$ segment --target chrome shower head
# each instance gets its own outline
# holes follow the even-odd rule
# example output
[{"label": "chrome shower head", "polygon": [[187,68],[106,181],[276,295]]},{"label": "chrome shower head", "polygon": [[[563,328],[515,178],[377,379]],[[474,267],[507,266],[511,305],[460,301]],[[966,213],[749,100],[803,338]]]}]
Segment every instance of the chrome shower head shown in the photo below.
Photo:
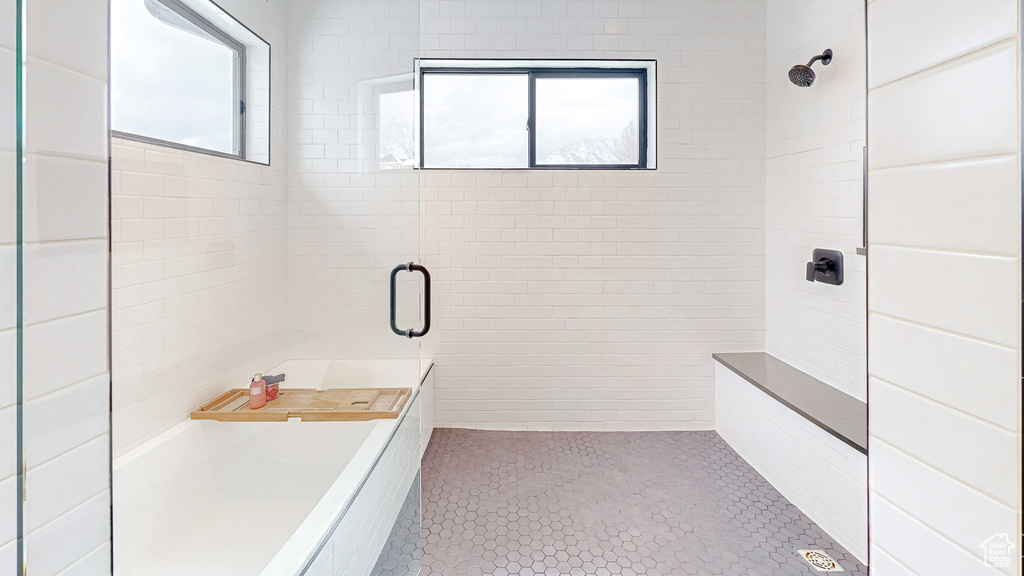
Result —
[{"label": "chrome shower head", "polygon": [[799,87],[808,87],[812,85],[816,77],[815,72],[810,68],[813,63],[820,60],[823,65],[827,65],[831,62],[833,53],[831,49],[826,49],[822,54],[814,57],[805,65],[799,65],[793,66],[789,72],[789,78],[792,83]]}]

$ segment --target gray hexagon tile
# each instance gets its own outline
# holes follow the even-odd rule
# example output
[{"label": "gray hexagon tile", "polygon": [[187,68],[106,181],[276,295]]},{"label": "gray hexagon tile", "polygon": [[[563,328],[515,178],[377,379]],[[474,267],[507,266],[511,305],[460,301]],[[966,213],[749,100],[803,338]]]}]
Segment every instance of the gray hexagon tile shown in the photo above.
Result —
[{"label": "gray hexagon tile", "polygon": [[420,510],[421,502],[421,477],[417,476],[404,502],[394,526],[370,576],[415,576],[421,572],[423,545]]},{"label": "gray hexagon tile", "polygon": [[[796,549],[822,549],[839,562],[853,576],[866,576],[867,570],[759,475],[714,432],[572,433],[511,432],[437,429],[423,461],[422,479],[423,576],[777,576],[819,574],[796,555]],[[400,529],[408,539],[411,523]],[[395,548],[408,550],[408,540]]]}]

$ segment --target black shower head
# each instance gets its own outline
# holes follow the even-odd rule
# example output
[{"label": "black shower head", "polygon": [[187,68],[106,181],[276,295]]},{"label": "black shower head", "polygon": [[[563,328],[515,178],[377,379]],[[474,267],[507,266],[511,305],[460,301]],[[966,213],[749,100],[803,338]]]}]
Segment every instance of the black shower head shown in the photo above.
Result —
[{"label": "black shower head", "polygon": [[793,66],[789,72],[789,79],[795,85],[801,87],[808,87],[812,85],[816,77],[815,72],[810,68],[813,63],[820,60],[823,65],[827,65],[831,62],[833,53],[831,49],[826,49],[822,54],[814,57],[805,65],[799,65]]}]

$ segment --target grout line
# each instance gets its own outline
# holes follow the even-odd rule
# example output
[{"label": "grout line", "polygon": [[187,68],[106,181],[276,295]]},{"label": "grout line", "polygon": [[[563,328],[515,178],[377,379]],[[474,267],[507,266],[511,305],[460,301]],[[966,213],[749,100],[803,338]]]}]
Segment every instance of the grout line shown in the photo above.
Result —
[{"label": "grout line", "polygon": [[894,85],[909,79],[919,77],[946,66],[960,63],[965,60],[969,60],[986,52],[994,52],[1004,47],[1004,45],[1016,44],[1017,40],[1016,35],[1010,35],[997,42],[974,48],[969,51],[932,65],[922,69],[873,87],[869,87],[868,93],[874,92]]},{"label": "grout line", "polygon": [[[959,543],[940,532],[935,528],[927,524],[911,513],[877,492],[872,492],[878,498],[884,501],[897,510],[911,519],[911,521],[919,525],[954,547],[964,552],[971,558],[976,560],[980,563],[983,562],[983,558],[977,554],[969,550]],[[879,544],[875,543],[879,548],[886,552],[886,554],[895,559],[895,557]],[[1002,572],[1001,570],[993,568],[997,572]]]},{"label": "grout line", "polygon": [[946,329],[882,312],[869,309],[867,312],[869,317],[873,315],[910,325],[931,330],[953,336],[966,339],[977,343],[981,343],[1016,352],[1016,347],[956,332]]},{"label": "grout line", "polygon": [[907,573],[914,576],[918,576],[917,573],[898,560],[891,554],[889,552],[879,545],[875,544],[878,550],[885,554],[891,561],[900,567],[906,570]]},{"label": "grout line", "polygon": [[981,417],[922,394],[898,384],[871,374],[869,378],[893,387],[899,390],[933,404],[946,408],[951,411],[967,417],[979,423],[985,424],[1001,431],[1007,432],[1016,437],[1020,437],[1020,432],[1006,427]]},{"label": "grout line", "polygon": [[33,62],[41,63],[57,69],[71,73],[79,77],[88,79],[107,85],[108,79],[96,77],[86,73],[67,66],[56,61],[42,57],[29,51],[26,57],[26,64],[29,65]]},{"label": "grout line", "polygon": [[25,329],[43,326],[59,322],[67,319],[79,317],[96,313],[97,312],[107,312],[106,303],[104,306],[77,313],[65,315],[60,317],[37,322],[29,324],[27,322],[24,327]]},{"label": "grout line", "polygon": [[75,562],[55,575],[55,576],[59,576],[70,573],[68,572],[80,564],[82,564],[90,556],[94,553],[111,544],[111,540],[113,536],[112,532],[105,541],[95,548],[85,553]]},{"label": "grout line", "polygon": [[959,157],[942,160],[936,160],[870,169],[868,174],[877,173],[883,173],[902,171],[907,171],[918,167],[935,166],[957,166],[957,165],[1015,158],[1019,155],[1017,151],[1004,153],[994,154],[988,154],[977,156]]},{"label": "grout line", "polygon": [[96,157],[84,155],[63,153],[50,151],[35,151],[30,153],[33,156],[49,158],[53,158],[98,164],[106,164],[106,157]]},{"label": "grout line", "polygon": [[992,501],[1009,509],[1014,511],[1014,507],[982,491],[971,485],[960,481],[939,469],[883,439],[876,436],[870,436],[871,441],[878,442],[898,453],[943,477],[961,486],[966,488],[980,496]]},{"label": "grout line", "polygon": [[[57,517],[27,533],[25,537],[29,537],[60,521],[68,515],[88,505],[104,496],[111,495],[110,486],[106,486],[99,492],[89,497],[85,500],[72,508],[64,511]],[[106,541],[109,541],[109,535],[108,537]]]},{"label": "grout line", "polygon": [[[33,475],[33,472],[73,452],[78,450],[91,443],[109,436],[109,432],[105,432],[89,438],[45,460],[30,464],[28,471],[29,475]],[[102,444],[109,446],[109,440]],[[109,482],[106,488],[110,489]],[[30,459],[27,455],[26,460]],[[100,415],[105,417],[105,414]]]},{"label": "grout line", "polygon": [[[97,237],[79,238],[53,240],[31,241],[23,242],[23,246],[41,246],[65,244],[80,244],[90,242],[99,242],[106,241],[108,237],[102,236]],[[107,254],[106,249],[103,253]]]},{"label": "grout line", "polygon": [[1019,254],[1014,254],[980,251],[960,250],[945,248],[926,247],[909,245],[875,242],[869,244],[869,250],[876,247],[893,248],[923,252],[928,252],[940,254],[971,256],[977,256],[989,258],[997,258],[1009,260],[1015,260],[1019,258]]},{"label": "grout line", "polygon": [[104,371],[67,385],[62,387],[32,398],[26,401],[25,404],[28,405],[42,400],[49,399],[50,396],[54,396],[65,392],[72,388],[81,386],[109,374],[109,371]]}]

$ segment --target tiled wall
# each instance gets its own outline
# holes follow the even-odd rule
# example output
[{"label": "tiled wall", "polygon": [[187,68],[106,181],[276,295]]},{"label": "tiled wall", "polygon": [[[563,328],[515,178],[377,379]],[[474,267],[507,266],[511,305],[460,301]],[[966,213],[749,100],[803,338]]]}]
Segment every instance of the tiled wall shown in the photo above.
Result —
[{"label": "tiled wall", "polygon": [[369,576],[384,546],[416,476],[419,471],[421,436],[420,412],[423,396],[419,396],[408,409],[407,415],[362,487],[354,497],[352,504],[304,574],[310,576]]},{"label": "tiled wall", "polygon": [[7,2],[0,9],[0,106],[5,112],[0,118],[0,574],[13,574],[16,569],[17,495],[16,408],[16,266],[16,129],[14,118],[16,87],[16,35],[15,2]]},{"label": "tiled wall", "polygon": [[[1020,557],[1021,262],[1020,75],[1019,3],[1015,0],[972,1],[876,0],[869,4],[869,149],[870,159],[869,255],[871,560],[873,576],[949,574],[989,575],[1018,573]],[[1005,534],[1015,548],[1008,553],[1010,565],[1002,569],[986,564],[984,544]]]},{"label": "tiled wall", "polygon": [[220,5],[272,45],[271,162],[269,166],[114,139],[111,178],[112,193],[114,452],[116,457],[188,417],[189,411],[226,389],[247,385],[252,374],[269,369],[286,359],[286,255],[287,198],[283,116],[286,89],[284,67],[287,52],[286,3],[257,0],[234,0]]},{"label": "tiled wall", "polygon": [[[289,16],[291,45],[288,72],[289,91],[288,318],[294,337],[291,358],[419,358],[419,342],[397,337],[389,328],[389,272],[396,265],[418,260],[419,178],[414,171],[380,172],[377,166],[377,94],[384,91],[411,91],[413,63],[418,54],[418,0],[290,0]],[[418,313],[419,274],[402,273],[402,305]],[[412,328],[418,324],[415,312],[399,316],[399,326]]]},{"label": "tiled wall", "polygon": [[[25,125],[26,160],[23,198],[24,266],[24,447],[28,465],[25,526],[28,570],[35,575],[109,573],[109,462],[108,409],[107,212],[107,0],[85,0],[69,4],[55,0],[37,0],[26,3],[27,78]],[[5,226],[4,242],[9,241],[10,229]]]},{"label": "tiled wall", "polygon": [[[863,245],[862,160],[865,137],[865,36],[864,3],[845,0],[769,0],[767,6],[766,155],[765,229],[766,245],[766,351],[794,366],[864,401],[866,393],[866,258],[855,253]],[[837,249],[843,251],[845,279],[842,287],[805,281],[805,268],[814,248]],[[811,87],[801,88],[790,83],[787,73],[794,64],[804,64],[827,48],[834,50],[833,61],[827,66],[815,62],[816,81]]]},{"label": "tiled wall", "polygon": [[744,459],[792,503],[862,562],[867,561],[867,457],[776,400],[729,369],[716,362],[716,430]]},{"label": "tiled wall", "polygon": [[433,171],[426,174],[422,193],[423,261],[435,276],[434,331],[424,339],[425,354],[436,361],[436,417],[439,426],[533,429],[712,429],[714,410],[712,352],[764,349],[764,76],[765,4],[759,0],[436,1],[421,1],[422,47],[424,57],[657,59],[658,171]]}]

